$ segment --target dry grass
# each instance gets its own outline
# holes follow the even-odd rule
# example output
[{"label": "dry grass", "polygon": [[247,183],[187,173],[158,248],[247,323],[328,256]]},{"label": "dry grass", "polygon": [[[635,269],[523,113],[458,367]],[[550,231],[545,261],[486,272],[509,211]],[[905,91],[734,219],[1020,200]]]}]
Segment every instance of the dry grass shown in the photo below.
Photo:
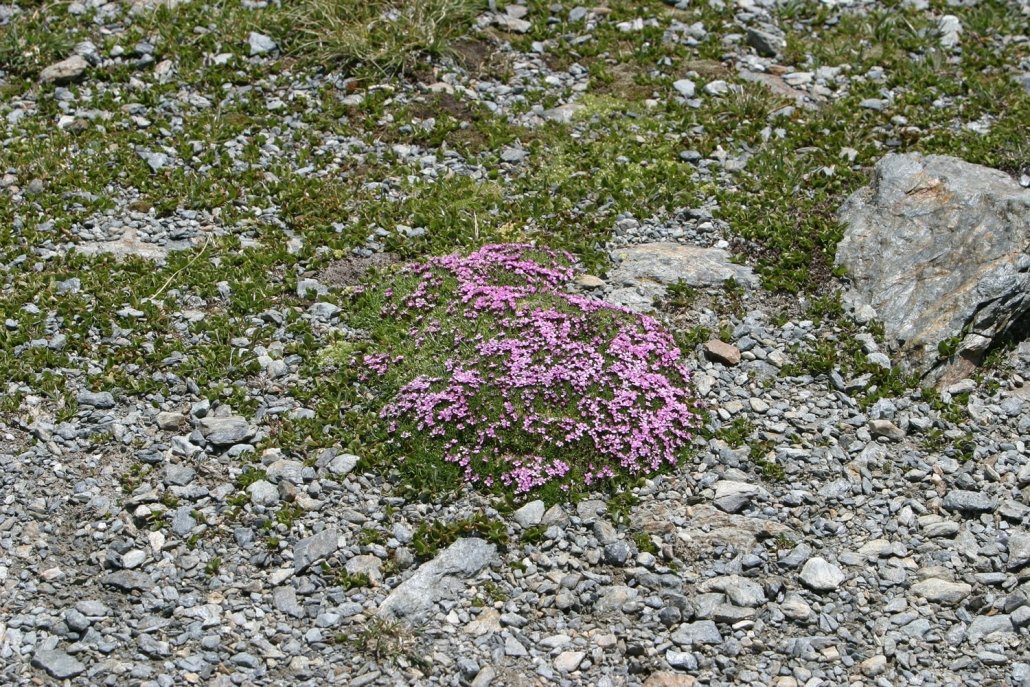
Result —
[{"label": "dry grass", "polygon": [[482,0],[301,0],[288,13],[292,47],[295,52],[323,65],[348,68],[369,68],[387,73],[412,70],[428,56],[442,53],[450,41],[465,34],[479,12],[486,8]]}]

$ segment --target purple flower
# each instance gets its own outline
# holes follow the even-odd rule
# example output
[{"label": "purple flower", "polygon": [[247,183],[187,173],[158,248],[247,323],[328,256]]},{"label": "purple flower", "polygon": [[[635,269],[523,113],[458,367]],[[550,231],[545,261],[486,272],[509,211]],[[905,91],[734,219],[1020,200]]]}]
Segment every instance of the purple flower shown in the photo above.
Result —
[{"label": "purple flower", "polygon": [[[569,254],[522,244],[487,245],[467,256],[447,255],[406,267],[418,281],[403,293],[389,292],[381,316],[400,320],[415,348],[403,356],[386,352],[364,357],[364,365],[378,375],[400,374],[401,386],[380,412],[396,439],[419,442],[419,450],[437,451],[440,458],[460,466],[467,481],[489,486],[499,482],[521,495],[553,483],[562,488],[593,486],[622,474],[643,475],[675,463],[699,424],[698,404],[690,389],[690,375],[671,336],[654,319],[602,301],[564,292],[574,277]],[[451,356],[441,360],[422,360],[424,368],[440,372],[403,379],[404,366],[418,357],[429,340]]]}]

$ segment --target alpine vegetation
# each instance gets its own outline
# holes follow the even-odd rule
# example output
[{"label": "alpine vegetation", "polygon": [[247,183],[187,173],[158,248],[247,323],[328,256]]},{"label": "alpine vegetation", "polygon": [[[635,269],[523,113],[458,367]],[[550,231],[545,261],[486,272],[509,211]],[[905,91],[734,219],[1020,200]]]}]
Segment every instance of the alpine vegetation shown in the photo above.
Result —
[{"label": "alpine vegetation", "polygon": [[361,356],[366,383],[376,387],[385,401],[380,410],[392,448],[406,461],[435,461],[449,464],[466,483],[516,494],[541,493],[556,499],[626,478],[646,475],[678,463],[699,425],[698,405],[689,386],[691,376],[672,337],[656,320],[608,303],[567,292],[574,275],[570,254],[524,244],[486,245],[466,256],[453,254],[406,265],[394,278],[361,294],[366,329],[371,332],[376,350]]}]

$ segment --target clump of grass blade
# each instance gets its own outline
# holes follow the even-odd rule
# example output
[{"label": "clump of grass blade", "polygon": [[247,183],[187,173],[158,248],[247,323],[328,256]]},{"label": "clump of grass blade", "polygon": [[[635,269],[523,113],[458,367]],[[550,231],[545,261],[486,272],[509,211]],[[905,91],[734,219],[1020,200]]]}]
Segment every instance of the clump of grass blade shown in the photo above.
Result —
[{"label": "clump of grass blade", "polygon": [[293,38],[289,41],[294,52],[315,62],[347,68],[367,68],[389,73],[411,70],[427,56],[443,54],[449,42],[465,33],[486,3],[475,0],[302,0],[287,12],[288,25]]}]

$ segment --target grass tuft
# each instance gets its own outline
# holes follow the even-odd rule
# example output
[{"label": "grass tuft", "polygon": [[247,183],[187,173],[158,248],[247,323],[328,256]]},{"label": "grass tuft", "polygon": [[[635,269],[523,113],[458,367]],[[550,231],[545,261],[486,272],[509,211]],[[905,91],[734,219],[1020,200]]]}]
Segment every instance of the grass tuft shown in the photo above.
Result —
[{"label": "grass tuft", "polygon": [[293,36],[292,50],[318,63],[347,68],[361,67],[389,73],[410,71],[428,56],[441,55],[450,41],[461,36],[468,30],[484,3],[474,0],[303,0],[286,13]]}]

